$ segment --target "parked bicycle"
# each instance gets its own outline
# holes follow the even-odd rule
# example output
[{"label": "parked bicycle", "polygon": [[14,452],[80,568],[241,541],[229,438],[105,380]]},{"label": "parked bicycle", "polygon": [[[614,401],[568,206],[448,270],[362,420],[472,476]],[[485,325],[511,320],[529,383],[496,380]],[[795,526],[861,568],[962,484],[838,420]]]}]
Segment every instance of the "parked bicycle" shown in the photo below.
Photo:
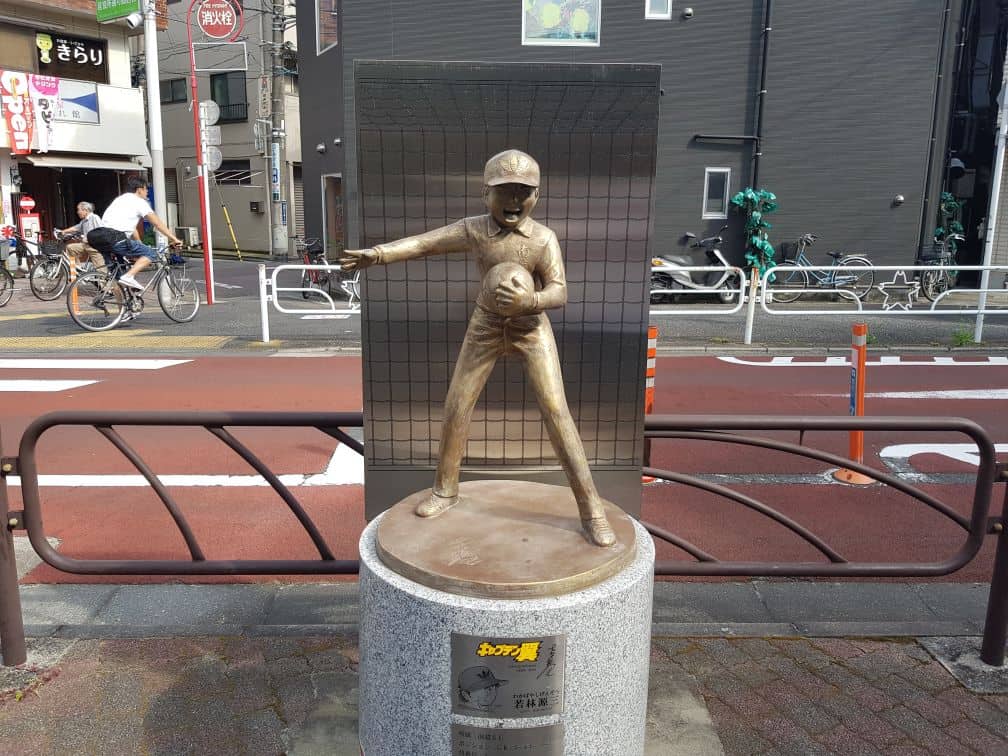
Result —
[{"label": "parked bicycle", "polygon": [[56,233],[54,241],[38,243],[39,253],[30,268],[28,276],[30,289],[37,298],[44,301],[55,300],[64,293],[72,278],[83,273],[93,271],[95,267],[89,263],[79,263],[75,261],[72,270],[70,256],[66,249],[66,244],[75,238]]},{"label": "parked bicycle", "polygon": [[[770,291],[775,302],[790,303],[798,300],[803,294],[815,289],[849,292],[862,301],[868,294],[874,283],[873,263],[864,255],[846,255],[840,252],[832,252],[828,253],[833,260],[829,269],[824,272],[816,268],[806,252],[807,248],[813,244],[817,238],[814,234],[806,233],[799,238],[796,245],[797,253],[794,258],[786,258],[782,264],[789,266],[797,266],[797,270],[778,272]],[[842,270],[846,267],[866,269]]]},{"label": "parked bicycle", "polygon": [[13,277],[6,267],[5,260],[0,260],[0,307],[4,306],[9,302],[13,295],[14,289],[14,281]]},{"label": "parked bicycle", "polygon": [[[329,295],[333,295],[333,286],[339,284],[340,280],[338,271],[318,270],[302,270],[302,298],[307,299],[320,296],[315,292],[325,290]],[[295,240],[302,260],[305,265],[329,265],[322,242],[316,238],[308,238],[303,240]]]},{"label": "parked bicycle", "polygon": [[161,308],[172,321],[183,323],[194,319],[200,307],[200,297],[195,281],[187,275],[185,258],[163,246],[158,248],[159,258],[151,265],[152,275],[142,289],[138,290],[119,284],[117,279],[131,267],[123,257],[106,252],[107,269],[83,274],[67,290],[67,306],[72,319],[81,327],[90,331],[105,331],[134,318],[143,311],[145,294],[154,290]]},{"label": "parked bicycle", "polygon": [[955,286],[959,272],[953,267],[956,262],[956,250],[958,243],[965,242],[965,237],[961,234],[952,234],[943,239],[936,238],[933,245],[930,249],[922,250],[917,264],[937,266],[934,270],[920,271],[920,292],[929,300],[933,302],[940,298],[942,294]]}]

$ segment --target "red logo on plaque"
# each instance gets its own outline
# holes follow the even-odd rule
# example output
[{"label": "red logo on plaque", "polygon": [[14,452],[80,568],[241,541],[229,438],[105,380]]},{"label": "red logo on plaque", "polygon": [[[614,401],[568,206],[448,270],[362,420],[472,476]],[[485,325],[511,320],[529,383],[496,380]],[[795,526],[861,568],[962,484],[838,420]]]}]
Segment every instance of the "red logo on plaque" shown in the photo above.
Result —
[{"label": "red logo on plaque", "polygon": [[233,35],[239,29],[240,15],[240,7],[226,0],[203,0],[197,12],[197,22],[200,29],[209,37],[216,39],[224,39]]}]

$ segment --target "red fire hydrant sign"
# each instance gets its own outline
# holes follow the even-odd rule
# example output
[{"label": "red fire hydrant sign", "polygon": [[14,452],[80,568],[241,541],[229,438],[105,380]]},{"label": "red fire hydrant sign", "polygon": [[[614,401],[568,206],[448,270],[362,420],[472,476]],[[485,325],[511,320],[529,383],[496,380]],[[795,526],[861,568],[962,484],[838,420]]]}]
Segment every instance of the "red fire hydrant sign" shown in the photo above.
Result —
[{"label": "red fire hydrant sign", "polygon": [[206,36],[216,39],[223,39],[231,37],[239,28],[240,16],[240,6],[226,0],[203,0],[197,11],[197,24]]}]

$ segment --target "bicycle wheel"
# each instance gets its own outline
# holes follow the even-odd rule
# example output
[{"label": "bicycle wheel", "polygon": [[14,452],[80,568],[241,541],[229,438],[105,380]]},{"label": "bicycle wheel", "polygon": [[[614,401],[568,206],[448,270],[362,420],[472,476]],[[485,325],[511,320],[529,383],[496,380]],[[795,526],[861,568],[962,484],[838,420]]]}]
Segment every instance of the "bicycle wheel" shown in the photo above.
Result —
[{"label": "bicycle wheel", "polygon": [[871,261],[866,258],[858,256],[851,256],[840,259],[838,266],[850,266],[867,269],[863,270],[837,271],[837,276],[843,283],[836,288],[851,289],[856,297],[863,301],[871,290],[874,283],[874,274],[871,269],[872,265]]},{"label": "bicycle wheel", "polygon": [[302,272],[302,279],[301,283],[302,289],[301,294],[303,299],[318,298],[322,298],[318,292],[324,287],[321,278],[324,274],[322,271],[314,270],[306,270]]},{"label": "bicycle wheel", "polygon": [[922,272],[921,277],[921,293],[929,300],[933,302],[937,300],[943,293],[949,289],[949,279],[946,271],[940,270],[927,270]]},{"label": "bicycle wheel", "polygon": [[98,272],[85,274],[77,279],[69,288],[66,295],[67,307],[72,319],[81,327],[90,331],[104,331],[112,328],[119,323],[125,312],[125,295],[120,285],[109,275]]},{"label": "bicycle wheel", "polygon": [[4,306],[9,302],[12,297],[14,289],[14,281],[12,276],[5,266],[0,260],[0,307]]},{"label": "bicycle wheel", "polygon": [[51,301],[63,294],[68,284],[68,270],[59,257],[45,257],[36,260],[29,272],[29,282],[30,288],[35,297],[43,301]]},{"label": "bicycle wheel", "polygon": [[183,270],[176,270],[169,268],[158,283],[157,295],[160,306],[166,315],[175,322],[185,323],[194,319],[200,307],[200,296],[194,280],[188,277]]},{"label": "bicycle wheel", "polygon": [[[791,303],[797,301],[809,286],[809,279],[808,274],[805,270],[799,269],[776,274],[776,279],[772,284],[769,290],[772,296],[772,301],[782,303]],[[799,265],[794,259],[785,259],[783,264],[788,266]]]}]

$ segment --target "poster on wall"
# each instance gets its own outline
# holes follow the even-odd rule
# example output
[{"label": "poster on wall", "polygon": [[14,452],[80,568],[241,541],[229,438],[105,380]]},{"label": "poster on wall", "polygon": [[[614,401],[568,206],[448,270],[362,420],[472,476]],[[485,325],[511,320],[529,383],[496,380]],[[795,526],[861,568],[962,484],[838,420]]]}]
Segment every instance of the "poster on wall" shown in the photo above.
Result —
[{"label": "poster on wall", "polygon": [[58,79],[58,103],[54,120],[64,122],[99,124],[100,120],[97,87],[94,83],[88,82]]},{"label": "poster on wall", "polygon": [[523,6],[522,23],[522,45],[587,46],[599,46],[601,0],[521,0]]},{"label": "poster on wall", "polygon": [[18,218],[21,236],[32,241],[36,240],[41,229],[40,215],[37,213],[22,213]]},{"label": "poster on wall", "polygon": [[24,155],[30,152],[34,127],[33,110],[30,97],[28,75],[21,72],[5,70],[0,72],[0,96],[8,133],[11,154]]}]

